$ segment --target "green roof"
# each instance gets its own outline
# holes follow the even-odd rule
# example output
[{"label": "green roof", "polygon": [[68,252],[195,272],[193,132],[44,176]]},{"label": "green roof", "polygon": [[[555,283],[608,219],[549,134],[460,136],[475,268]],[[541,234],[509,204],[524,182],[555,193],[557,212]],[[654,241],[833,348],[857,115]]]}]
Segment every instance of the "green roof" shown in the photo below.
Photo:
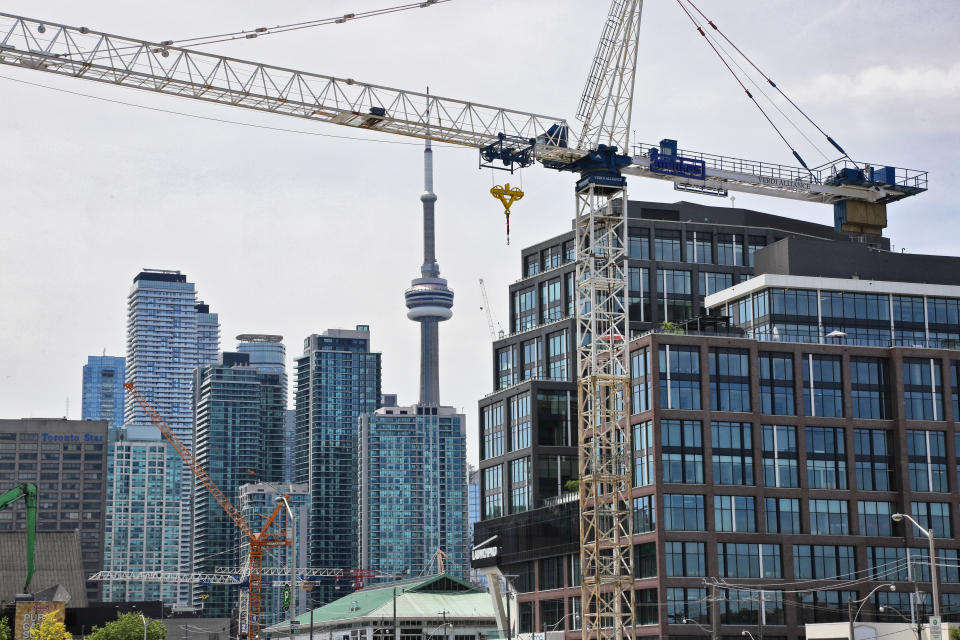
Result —
[{"label": "green roof", "polygon": [[[376,584],[353,593],[313,610],[314,627],[360,620],[390,620],[394,614],[394,590],[396,590],[396,615],[398,619],[423,619],[442,618],[444,611],[447,620],[462,618],[488,618],[492,621],[495,616],[490,595],[487,591],[448,574],[441,574],[388,583]],[[311,616],[309,610],[295,619],[304,628],[309,628]],[[286,621],[268,628],[272,632],[287,631],[290,622]]]}]

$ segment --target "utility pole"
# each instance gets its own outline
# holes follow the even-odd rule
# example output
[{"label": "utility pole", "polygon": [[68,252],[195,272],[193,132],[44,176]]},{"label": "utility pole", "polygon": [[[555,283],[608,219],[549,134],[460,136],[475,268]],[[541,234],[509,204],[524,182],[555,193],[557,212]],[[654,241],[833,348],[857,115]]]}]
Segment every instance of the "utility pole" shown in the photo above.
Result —
[{"label": "utility pole", "polygon": [[715,584],[712,584],[710,589],[711,635],[712,640],[719,640],[719,617],[718,613],[719,600],[717,596],[717,589]]},{"label": "utility pole", "polygon": [[847,604],[848,613],[849,635],[850,640],[855,640],[854,631],[854,618],[853,601],[851,597],[848,597]]},{"label": "utility pole", "polygon": [[397,609],[396,607],[397,591],[395,586],[393,589],[393,601],[392,622],[393,640],[399,640],[399,637],[397,629]]}]

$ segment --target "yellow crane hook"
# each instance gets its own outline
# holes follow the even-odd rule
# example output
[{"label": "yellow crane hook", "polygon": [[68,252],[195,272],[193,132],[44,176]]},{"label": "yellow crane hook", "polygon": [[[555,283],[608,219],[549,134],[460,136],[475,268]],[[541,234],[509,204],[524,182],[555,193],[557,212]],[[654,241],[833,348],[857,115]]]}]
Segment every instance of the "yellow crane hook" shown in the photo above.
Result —
[{"label": "yellow crane hook", "polygon": [[503,185],[496,185],[490,189],[491,195],[500,201],[503,205],[506,218],[507,242],[509,246],[509,237],[510,227],[509,223],[510,209],[513,204],[524,196],[524,192],[519,188],[515,187],[511,188],[510,183]]}]

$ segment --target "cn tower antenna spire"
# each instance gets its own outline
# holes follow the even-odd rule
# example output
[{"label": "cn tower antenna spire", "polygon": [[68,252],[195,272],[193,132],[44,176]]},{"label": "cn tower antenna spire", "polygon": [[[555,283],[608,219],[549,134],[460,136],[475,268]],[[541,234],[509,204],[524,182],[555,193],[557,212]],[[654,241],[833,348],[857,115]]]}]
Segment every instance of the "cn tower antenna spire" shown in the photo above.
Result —
[{"label": "cn tower antenna spire", "polygon": [[405,293],[408,318],[421,324],[420,406],[439,406],[438,323],[451,318],[454,293],[447,286],[447,281],[439,277],[440,271],[435,252],[435,205],[437,197],[433,190],[433,159],[430,135],[430,115],[431,98],[427,89],[427,106],[424,125],[426,130],[424,153],[424,190],[420,197],[423,214],[423,263],[421,267],[421,277],[414,279]]}]

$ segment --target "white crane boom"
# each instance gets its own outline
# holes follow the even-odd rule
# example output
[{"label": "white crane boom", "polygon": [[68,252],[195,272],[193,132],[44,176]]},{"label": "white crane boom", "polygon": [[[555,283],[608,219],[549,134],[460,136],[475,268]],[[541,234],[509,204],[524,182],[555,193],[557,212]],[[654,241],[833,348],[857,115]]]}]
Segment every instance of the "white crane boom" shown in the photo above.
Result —
[{"label": "white crane boom", "polygon": [[503,339],[505,333],[500,323],[495,320],[490,305],[484,281],[481,277],[479,282],[482,298],[482,302],[486,317],[491,340]]}]

